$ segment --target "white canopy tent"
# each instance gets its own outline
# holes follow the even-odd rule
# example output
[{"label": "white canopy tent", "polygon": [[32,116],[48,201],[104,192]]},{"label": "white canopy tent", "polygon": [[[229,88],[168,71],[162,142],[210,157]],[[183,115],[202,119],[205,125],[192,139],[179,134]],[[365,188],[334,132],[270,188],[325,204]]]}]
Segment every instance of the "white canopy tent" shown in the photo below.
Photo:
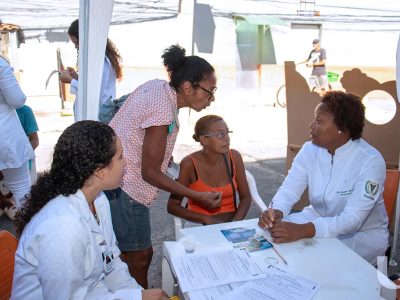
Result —
[{"label": "white canopy tent", "polygon": [[79,23],[79,84],[77,102],[75,107],[77,120],[76,121],[88,119],[94,120],[98,120],[99,101],[104,61],[105,50],[109,27],[112,15],[114,0],[80,0]]}]

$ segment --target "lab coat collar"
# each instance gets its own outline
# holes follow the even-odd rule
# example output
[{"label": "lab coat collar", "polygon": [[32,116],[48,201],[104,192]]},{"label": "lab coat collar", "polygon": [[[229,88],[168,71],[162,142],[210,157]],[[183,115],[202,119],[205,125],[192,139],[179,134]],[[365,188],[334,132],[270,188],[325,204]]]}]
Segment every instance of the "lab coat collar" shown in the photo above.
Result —
[{"label": "lab coat collar", "polygon": [[352,141],[354,140],[349,139],[349,141],[340,147],[336,149],[335,153],[335,157],[339,157],[347,155],[350,151],[351,152],[354,147],[355,147],[358,140]]},{"label": "lab coat collar", "polygon": [[[352,150],[356,145],[359,141],[360,140],[354,140],[354,141],[350,139],[349,141],[335,150],[335,155],[334,153],[333,157],[338,158],[348,155],[348,153],[352,151]],[[327,158],[332,158],[332,156],[326,148],[324,148],[324,152],[326,153]]]},{"label": "lab coat collar", "polygon": [[[85,221],[86,222],[90,225],[91,229],[92,232],[101,233],[101,230],[94,216],[90,210],[87,200],[81,189],[79,189],[75,194],[73,197],[74,201],[72,201],[72,202],[77,209],[78,209],[82,216]],[[103,203],[102,205],[101,201],[96,201],[101,197],[105,197],[104,193],[100,193],[97,197],[94,202],[95,207],[100,223],[104,222],[104,221],[100,212],[102,209]]]}]

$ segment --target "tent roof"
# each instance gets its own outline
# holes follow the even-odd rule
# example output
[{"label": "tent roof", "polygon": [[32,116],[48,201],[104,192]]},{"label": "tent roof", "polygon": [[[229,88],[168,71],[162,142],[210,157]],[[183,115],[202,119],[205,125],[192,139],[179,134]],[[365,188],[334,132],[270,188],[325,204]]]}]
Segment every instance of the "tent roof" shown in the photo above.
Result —
[{"label": "tent roof", "polygon": [[[372,31],[383,30],[398,31],[400,27],[400,12],[398,0],[360,1],[351,1],[334,3],[328,0],[319,1],[317,9],[321,12],[320,16],[298,16],[299,0],[253,1],[255,0],[221,0],[217,1],[205,0],[204,3],[212,3],[213,17],[219,17],[232,18],[232,16],[242,17],[252,24],[277,25],[286,25],[275,23],[281,21],[289,23],[310,22],[324,23],[324,28],[352,28],[356,27],[365,31]],[[79,0],[64,1],[62,7],[59,0],[14,0],[12,1],[3,1],[1,6],[2,12],[1,21],[19,25],[24,31],[26,38],[44,38],[46,30],[65,31],[73,20],[79,17]],[[122,24],[127,24],[173,18],[177,17],[178,13],[179,1],[175,0],[125,0],[123,1],[115,1],[112,16],[111,25]]]}]

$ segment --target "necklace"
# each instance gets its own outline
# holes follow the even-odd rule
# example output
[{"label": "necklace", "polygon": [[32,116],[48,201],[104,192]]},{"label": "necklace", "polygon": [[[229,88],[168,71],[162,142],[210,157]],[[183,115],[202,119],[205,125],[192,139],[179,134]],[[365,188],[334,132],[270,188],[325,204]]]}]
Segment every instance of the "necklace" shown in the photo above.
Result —
[{"label": "necklace", "polygon": [[93,213],[93,214],[96,221],[98,225],[100,224],[100,220],[96,212]]},{"label": "necklace", "polygon": [[93,203],[91,203],[90,205],[89,203],[89,208],[93,215],[95,219],[99,226],[100,223],[100,220],[97,214],[95,207]]}]

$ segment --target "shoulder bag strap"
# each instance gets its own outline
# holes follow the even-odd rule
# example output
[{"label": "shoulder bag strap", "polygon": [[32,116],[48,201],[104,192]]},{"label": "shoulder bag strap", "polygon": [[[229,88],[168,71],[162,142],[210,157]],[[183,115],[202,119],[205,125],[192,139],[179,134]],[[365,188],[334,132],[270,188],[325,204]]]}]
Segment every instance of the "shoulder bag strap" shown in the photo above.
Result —
[{"label": "shoulder bag strap", "polygon": [[236,190],[234,186],[233,179],[232,181],[233,175],[229,169],[229,165],[225,154],[223,154],[223,157],[227,173],[229,179],[232,187],[233,195],[235,210],[237,209],[236,200]]}]

